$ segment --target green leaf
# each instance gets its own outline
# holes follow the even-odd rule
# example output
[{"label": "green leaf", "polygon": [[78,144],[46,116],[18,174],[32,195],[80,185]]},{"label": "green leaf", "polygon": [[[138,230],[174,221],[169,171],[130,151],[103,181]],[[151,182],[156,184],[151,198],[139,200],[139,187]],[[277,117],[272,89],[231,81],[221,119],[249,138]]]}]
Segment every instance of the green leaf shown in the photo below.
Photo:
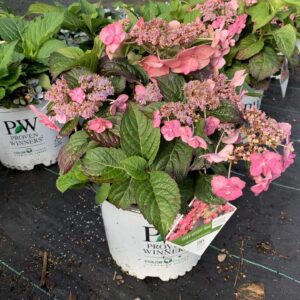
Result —
[{"label": "green leaf", "polygon": [[236,56],[236,59],[241,60],[246,60],[252,57],[258,53],[262,50],[264,46],[264,42],[260,40],[258,42],[257,40],[255,36],[256,35],[250,34],[239,42],[238,48],[238,52]]},{"label": "green leaf", "polygon": [[148,167],[148,163],[147,162],[144,158],[137,156],[131,156],[122,161],[121,160],[121,164],[128,174],[129,175],[135,179],[138,180],[144,180],[148,178],[149,176],[147,172]]},{"label": "green leaf", "polygon": [[121,147],[124,152],[129,156],[140,156],[147,160],[151,164],[154,160],[158,151],[160,142],[160,132],[159,128],[153,128],[152,123],[143,113],[139,111],[138,106],[132,103],[126,111],[123,117],[121,124],[120,134],[121,140]]},{"label": "green leaf", "polygon": [[78,47],[67,47],[65,48],[59,49],[59,50],[51,54],[49,68],[51,73],[53,77],[56,77],[63,72],[72,69],[74,64],[74,61],[76,61],[85,53]]},{"label": "green leaf", "polygon": [[122,76],[113,76],[109,77],[110,80],[111,81],[114,88],[115,94],[119,94],[123,92],[125,90],[126,86],[126,78]]},{"label": "green leaf", "polygon": [[138,22],[138,18],[134,12],[134,11],[131,10],[125,7],[122,7],[122,9],[126,14],[129,19],[132,26],[136,24]]},{"label": "green leaf", "polygon": [[300,2],[297,0],[284,0],[285,3],[291,5],[293,5],[297,7],[300,7]]},{"label": "green leaf", "polygon": [[44,14],[52,12],[60,12],[65,9],[64,8],[63,6],[53,5],[52,5],[45,3],[37,2],[30,5],[28,10],[28,14]]},{"label": "green leaf", "polygon": [[62,26],[62,28],[72,31],[76,31],[80,30],[85,31],[86,29],[86,28],[82,19],[78,17],[78,15],[68,10],[64,12],[64,20]]},{"label": "green leaf", "polygon": [[253,32],[269,23],[274,17],[276,13],[277,12],[271,11],[270,4],[266,2],[261,2],[247,9],[247,13],[251,16],[253,23],[254,23]]},{"label": "green leaf", "polygon": [[106,76],[116,75],[125,77],[127,81],[132,82],[137,82],[137,81],[141,82],[145,84],[148,82],[148,77],[144,70],[140,67],[138,65],[134,65],[130,64],[128,60],[124,58],[118,58],[111,60],[109,60],[107,56],[104,56],[100,61],[100,66],[99,64],[100,72],[100,73]]},{"label": "green leaf", "polygon": [[154,171],[150,173],[150,179],[143,181],[136,181],[136,202],[141,212],[150,224],[153,224],[162,236],[165,237],[172,225],[180,209],[181,202],[180,201],[180,194],[178,186],[174,180],[166,173],[159,171]]},{"label": "green leaf", "polygon": [[279,59],[276,52],[271,48],[269,47],[265,47],[264,51],[250,59],[249,64],[249,71],[252,76],[258,81],[261,81],[275,74],[280,68],[280,64]]},{"label": "green leaf", "polygon": [[192,158],[193,154],[193,149],[185,143],[183,143],[180,139],[176,139],[170,142],[164,141],[162,144],[155,160],[153,163],[152,168],[154,170],[159,170],[164,171],[167,173],[178,182],[180,182],[187,175]]},{"label": "green leaf", "polygon": [[97,13],[96,9],[93,4],[90,3],[86,0],[80,0],[81,8],[81,9],[83,13],[88,15],[95,16],[97,15]]},{"label": "green leaf", "polygon": [[[101,58],[103,53],[105,49],[105,45],[103,43],[99,38],[97,35],[94,39],[94,43],[92,51],[97,57],[99,59]],[[98,64],[98,61],[97,62]]]},{"label": "green leaf", "polygon": [[222,122],[235,123],[240,124],[242,119],[241,117],[241,113],[235,103],[229,100],[223,100],[220,105],[218,109],[214,110],[207,111],[207,116],[212,116],[216,117]]},{"label": "green leaf", "polygon": [[5,96],[5,89],[1,87],[0,88],[0,100],[4,98]]},{"label": "green leaf", "polygon": [[152,1],[148,1],[146,4],[141,7],[141,9],[142,15],[145,21],[148,21],[154,18],[158,15],[159,12],[157,7],[155,3]]},{"label": "green leaf", "polygon": [[51,39],[47,41],[46,41],[39,50],[37,54],[36,61],[37,61],[47,66],[49,65],[49,60],[50,54],[58,50],[58,49],[65,48],[66,46],[66,45],[63,41],[55,39]]},{"label": "green leaf", "polygon": [[134,179],[130,179],[120,183],[113,183],[111,186],[110,192],[108,198],[109,201],[116,206],[125,209],[129,208],[130,206],[131,205],[136,203],[135,188],[135,181]]},{"label": "green leaf", "polygon": [[13,93],[13,92],[21,87],[24,87],[24,84],[19,81],[16,81],[16,82],[6,88],[6,94],[9,94]]},{"label": "green leaf", "polygon": [[79,85],[79,78],[82,76],[91,75],[92,73],[87,69],[83,67],[76,67],[78,68],[74,68],[64,73],[63,75],[67,82],[69,87],[72,88],[78,87]]},{"label": "green leaf", "polygon": [[88,179],[84,173],[83,173],[80,161],[78,161],[67,174],[59,176],[56,182],[57,189],[61,192],[63,193],[70,188],[72,188],[86,184],[88,181]]},{"label": "green leaf", "polygon": [[212,164],[211,167],[212,171],[213,169],[214,174],[220,174],[226,176],[227,176],[228,172],[228,170],[225,166],[224,164]]},{"label": "green leaf", "polygon": [[184,96],[183,87],[185,83],[184,77],[180,75],[174,73],[170,73],[167,75],[162,76],[156,78],[159,87],[164,99],[164,101],[169,102],[173,102],[182,101],[184,100]]},{"label": "green leaf", "polygon": [[205,166],[205,158],[200,156],[206,153],[205,152],[203,149],[198,149],[200,150],[196,151],[195,157],[193,161],[193,162],[190,167],[190,171],[198,171],[204,168]]},{"label": "green leaf", "polygon": [[104,183],[99,187],[98,188],[96,192],[95,200],[97,205],[98,205],[102,204],[106,199],[107,201],[108,196],[110,192],[110,187],[111,187],[109,183]]},{"label": "green leaf", "polygon": [[0,17],[0,37],[7,42],[13,42],[11,41],[21,40],[22,36],[22,34],[28,23],[28,22],[21,18],[22,17],[9,16],[7,17]]},{"label": "green leaf", "polygon": [[153,113],[158,110],[164,105],[166,104],[166,103],[162,101],[160,102],[154,102],[144,106],[140,106],[140,109],[143,113],[148,118],[152,120],[153,120]]},{"label": "green leaf", "polygon": [[63,147],[60,151],[59,154],[58,159],[58,163],[61,175],[62,174],[64,174],[68,172],[73,166],[88,150],[93,148],[96,144],[94,142],[90,142],[88,134],[85,131],[81,130],[82,131],[78,131],[71,136],[69,140]]},{"label": "green leaf", "polygon": [[190,12],[186,12],[184,18],[184,23],[191,23],[195,21],[197,17],[199,17],[201,15],[201,11],[199,10],[194,10]]},{"label": "green leaf", "polygon": [[274,37],[278,48],[283,54],[289,58],[292,56],[295,50],[296,44],[296,38],[297,40],[296,32],[295,28],[290,24],[289,24],[282,27],[274,32]]},{"label": "green leaf", "polygon": [[82,67],[87,69],[91,72],[95,72],[97,68],[97,64],[98,60],[97,55],[94,51],[89,50],[85,52],[78,47],[69,47],[63,48],[58,50],[52,54],[51,53],[50,60],[50,71],[53,77],[57,77],[59,75],[63,72],[78,67]]},{"label": "green leaf", "polygon": [[87,152],[82,161],[83,166],[85,173],[89,176],[98,177],[103,182],[112,182],[123,181],[129,178],[126,172],[121,165],[121,161],[127,157],[122,150],[113,148],[106,148],[98,147]]},{"label": "green leaf", "polygon": [[194,182],[192,178],[188,177],[186,177],[178,184],[180,192],[181,198],[181,213],[185,214],[188,210],[188,205],[194,197]]},{"label": "green leaf", "polygon": [[196,182],[195,191],[195,195],[197,199],[203,202],[210,204],[223,205],[226,201],[222,199],[213,194],[212,190],[211,183],[213,176],[211,175],[199,174],[199,176]]},{"label": "green leaf", "polygon": [[194,135],[202,137],[206,142],[211,143],[211,141],[207,135],[205,133],[205,119],[203,118],[201,118],[197,120],[195,124]]},{"label": "green leaf", "polygon": [[1,59],[0,64],[0,78],[7,76],[9,71],[8,72],[8,67],[12,62],[13,64],[13,56],[15,48],[17,41],[6,44],[0,44],[0,55]]},{"label": "green leaf", "polygon": [[43,73],[38,76],[39,81],[39,85],[46,90],[52,89],[51,88],[51,83],[50,79],[48,75],[44,73]]},{"label": "green leaf", "polygon": [[79,122],[79,118],[77,117],[75,117],[75,118],[69,121],[65,124],[64,125],[61,129],[59,133],[59,135],[63,137],[68,136],[74,131],[77,126]]},{"label": "green leaf", "polygon": [[15,66],[16,65],[9,67],[7,71],[8,71],[8,73],[5,77],[1,78],[0,79],[0,86],[6,87],[7,89],[11,89],[11,86],[16,84],[17,81],[18,83],[19,78],[22,73],[22,67],[21,65]]},{"label": "green leaf", "polygon": [[63,13],[55,13],[51,12],[35,19],[31,21],[24,32],[22,37],[25,56],[26,55],[32,58],[35,58],[37,54],[39,49],[42,45],[42,44],[48,40],[58,32],[63,21],[64,15]]}]

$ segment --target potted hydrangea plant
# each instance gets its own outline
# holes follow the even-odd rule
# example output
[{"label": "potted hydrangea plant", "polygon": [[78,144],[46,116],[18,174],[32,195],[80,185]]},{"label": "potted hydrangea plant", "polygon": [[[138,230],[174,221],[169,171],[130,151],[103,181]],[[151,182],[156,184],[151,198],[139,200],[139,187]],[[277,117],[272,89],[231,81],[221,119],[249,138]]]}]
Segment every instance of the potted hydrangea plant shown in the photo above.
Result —
[{"label": "potted hydrangea plant", "polygon": [[[50,129],[39,123],[37,117],[30,109],[41,109],[45,104],[43,100],[44,96],[44,91],[51,86],[48,70],[48,59],[52,51],[66,46],[64,42],[55,39],[55,36],[58,31],[63,20],[63,15],[57,12],[44,15],[29,21],[23,18],[9,14],[1,14],[0,19],[0,36],[1,40],[0,49],[1,64],[0,71],[0,133],[2,137],[0,147],[0,159],[1,163],[8,167],[24,170],[30,170],[37,164],[42,164],[49,165],[56,162],[57,155],[65,140],[57,138],[57,133]],[[59,130],[59,127],[48,118],[43,120],[55,130]]]},{"label": "potted hydrangea plant", "polygon": [[83,45],[87,48],[89,48],[95,37],[104,26],[108,24],[111,17],[111,11],[103,8],[103,7],[100,1],[96,3],[91,3],[86,0],[79,0],[81,1],[74,2],[67,7],[66,7],[59,3],[51,4],[38,2],[31,4],[28,10],[28,15],[44,14],[52,12],[60,12],[64,14],[64,19],[61,25],[61,29],[58,35],[58,38],[64,40],[68,46],[72,46]]},{"label": "potted hydrangea plant", "polygon": [[298,51],[296,47],[297,30],[296,13],[299,8],[300,3],[297,1],[253,1],[249,1],[241,1],[238,9],[242,13],[248,16],[246,26],[242,32],[236,44],[226,58],[226,70],[227,74],[233,74],[236,70],[243,69],[249,74],[245,87],[248,92],[244,99],[245,105],[249,107],[253,106],[260,107],[262,95],[269,85],[270,79],[279,73],[278,77],[286,84],[282,87],[284,96],[288,81],[286,77],[286,71],[288,62],[294,65],[298,62]]},{"label": "potted hydrangea plant", "polygon": [[[290,140],[291,126],[268,117],[255,107],[244,111],[241,88],[246,77],[245,71],[237,70],[231,79],[219,71],[225,64],[224,55],[229,54],[225,47],[234,44],[231,40],[240,33],[243,26],[235,26],[226,43],[220,37],[220,31],[212,27],[191,10],[187,18],[184,11],[173,20],[174,6],[161,4],[155,15],[148,13],[154,9],[141,8],[142,17],[138,18],[129,9],[127,18],[108,25],[101,30],[97,47],[99,60],[96,73],[84,68],[66,69],[47,92],[48,112],[52,119],[61,122],[69,133],[77,126],[79,118],[83,120],[83,129],[72,135],[69,142],[62,149],[59,156],[60,176],[57,181],[57,187],[62,193],[71,188],[79,188],[89,185],[96,191],[96,202],[101,205],[108,243],[112,256],[122,269],[139,278],[152,276],[167,280],[183,275],[197,263],[199,256],[165,243],[168,234],[179,213],[187,214],[192,221],[195,211],[200,212],[204,222],[208,224],[221,213],[230,209],[227,202],[232,201],[242,196],[246,183],[230,173],[237,163],[244,162],[254,183],[251,189],[256,196],[269,189],[270,183],[281,175],[294,161],[294,149]],[[179,222],[169,240],[173,240],[178,232],[191,230],[192,225]],[[240,22],[240,18],[233,18],[232,24]]]}]

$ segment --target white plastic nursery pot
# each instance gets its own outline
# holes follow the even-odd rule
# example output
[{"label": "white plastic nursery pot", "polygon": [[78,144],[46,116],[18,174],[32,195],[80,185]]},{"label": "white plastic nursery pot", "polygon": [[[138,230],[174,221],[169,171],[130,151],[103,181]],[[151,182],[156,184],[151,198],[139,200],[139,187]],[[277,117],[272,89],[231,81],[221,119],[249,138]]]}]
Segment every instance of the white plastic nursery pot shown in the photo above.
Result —
[{"label": "white plastic nursery pot", "polygon": [[[56,162],[59,151],[67,140],[66,138],[62,139],[58,137],[58,133],[50,129],[39,122],[38,118],[28,107],[12,109],[7,109],[3,107],[0,107],[0,160],[3,165],[9,168],[21,170],[32,170],[35,165],[42,164],[48,166]],[[36,108],[40,109],[46,104],[42,102]]]},{"label": "white plastic nursery pot", "polygon": [[138,210],[123,210],[118,208],[106,201],[102,205],[102,212],[108,245],[111,254],[116,263],[121,267],[123,271],[127,272],[131,275],[141,279],[148,277],[159,277],[162,281],[167,281],[171,279],[175,279],[189,271],[197,264],[201,257],[197,255],[190,253],[171,245],[165,244],[160,238],[160,236],[154,227],[147,222]]},{"label": "white plastic nursery pot", "polygon": [[260,94],[262,95],[260,96],[252,96],[244,95],[242,99],[243,104],[244,106],[244,110],[251,109],[249,108],[256,107],[258,109],[260,109],[263,95],[264,91],[262,90],[256,90],[255,93]]}]

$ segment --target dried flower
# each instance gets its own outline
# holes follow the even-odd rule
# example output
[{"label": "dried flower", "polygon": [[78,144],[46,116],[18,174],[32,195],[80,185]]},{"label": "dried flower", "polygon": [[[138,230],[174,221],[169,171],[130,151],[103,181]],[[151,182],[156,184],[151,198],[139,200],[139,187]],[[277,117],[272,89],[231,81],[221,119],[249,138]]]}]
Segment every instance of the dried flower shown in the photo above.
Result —
[{"label": "dried flower", "polygon": [[138,104],[139,103],[141,105],[145,105],[148,103],[157,102],[161,101],[163,97],[157,84],[153,83],[149,83],[146,87],[139,85],[135,86],[135,93],[134,98]]}]

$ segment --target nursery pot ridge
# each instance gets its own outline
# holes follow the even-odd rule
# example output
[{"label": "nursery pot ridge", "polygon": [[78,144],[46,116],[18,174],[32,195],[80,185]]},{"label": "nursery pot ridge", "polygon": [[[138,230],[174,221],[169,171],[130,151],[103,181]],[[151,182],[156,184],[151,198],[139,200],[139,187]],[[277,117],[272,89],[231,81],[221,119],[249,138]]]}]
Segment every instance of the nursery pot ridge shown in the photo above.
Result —
[{"label": "nursery pot ridge", "polygon": [[[66,138],[59,138],[57,132],[50,129],[39,122],[38,118],[28,107],[9,109],[0,106],[0,134],[1,138],[0,143],[0,160],[2,164],[9,168],[23,170],[29,170],[33,169],[35,165],[42,164],[48,166],[56,162],[59,151],[66,141]],[[46,104],[41,102],[36,108],[40,109]]]},{"label": "nursery pot ridge", "polygon": [[160,236],[155,228],[147,222],[140,212],[136,209],[126,210],[119,209],[106,201],[102,205],[102,212],[107,240],[110,252],[116,263],[121,267],[123,271],[127,272],[131,275],[141,279],[148,277],[157,277],[164,281],[175,279],[189,271],[197,264],[201,257],[163,242]]}]

